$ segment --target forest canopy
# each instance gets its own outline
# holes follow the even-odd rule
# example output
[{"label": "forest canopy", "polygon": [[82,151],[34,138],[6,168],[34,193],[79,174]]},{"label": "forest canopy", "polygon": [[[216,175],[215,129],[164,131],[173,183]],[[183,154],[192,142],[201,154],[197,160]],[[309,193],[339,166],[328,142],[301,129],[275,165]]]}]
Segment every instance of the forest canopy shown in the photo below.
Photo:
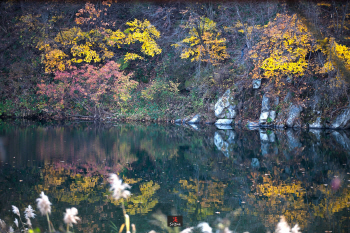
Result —
[{"label": "forest canopy", "polygon": [[[100,118],[114,115],[157,118],[166,116],[189,115],[195,112],[207,112],[210,107],[227,88],[241,92],[245,88],[250,88],[253,79],[266,80],[266,86],[273,85],[275,95],[286,96],[286,85],[293,92],[297,102],[305,102],[312,96],[321,95],[330,112],[348,104],[348,93],[350,61],[349,3],[327,2],[219,2],[118,2],[110,0],[99,2],[84,2],[78,1],[52,2],[19,1],[9,0],[1,3],[0,22],[1,52],[0,115],[42,114],[65,115],[87,115]],[[333,102],[339,102],[337,106],[329,107]]]}]

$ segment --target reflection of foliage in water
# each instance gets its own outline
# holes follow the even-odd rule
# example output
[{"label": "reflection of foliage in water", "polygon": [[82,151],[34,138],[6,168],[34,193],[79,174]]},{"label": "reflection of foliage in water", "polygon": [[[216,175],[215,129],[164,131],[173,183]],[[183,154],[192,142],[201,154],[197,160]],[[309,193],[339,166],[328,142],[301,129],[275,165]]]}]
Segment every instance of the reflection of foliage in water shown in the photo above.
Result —
[{"label": "reflection of foliage in water", "polygon": [[[153,209],[156,205],[158,203],[158,199],[154,196],[156,192],[160,187],[159,184],[155,183],[152,180],[145,183],[139,185],[139,189],[141,193],[141,194],[137,195],[137,192],[133,193],[133,195],[129,198],[128,199],[125,207],[126,211],[129,215],[141,214],[145,214],[153,210]],[[116,206],[120,206],[122,199],[116,200],[112,199],[111,202],[115,204]],[[126,179],[125,181],[126,183],[131,179]]]},{"label": "reflection of foliage in water", "polygon": [[345,209],[350,207],[350,190],[349,188],[345,188],[339,193],[335,192],[323,185],[316,185],[313,190],[313,194],[316,195],[316,192],[321,191],[322,195],[323,193],[323,198],[320,200],[318,205],[312,204],[312,208],[314,209],[314,216],[318,216],[323,218],[330,215],[341,211]]},{"label": "reflection of foliage in water", "polygon": [[[34,189],[38,193],[43,190],[57,203],[61,206],[66,206],[64,203],[75,206],[79,209],[84,209],[86,205],[93,204],[93,209],[88,211],[89,214],[83,217],[83,221],[76,227],[80,231],[84,231],[90,229],[102,230],[106,225],[102,222],[93,223],[98,220],[102,221],[112,219],[115,215],[112,213],[119,210],[120,202],[108,197],[110,192],[106,180],[109,173],[117,170],[121,170],[118,165],[114,169],[103,165],[89,164],[69,164],[57,163],[52,166],[47,165],[41,169],[41,175],[44,183],[36,185]],[[124,182],[133,185],[139,183],[139,190],[133,189],[132,191],[133,195],[128,200],[126,207],[127,213],[131,215],[140,214],[151,212],[158,202],[158,199],[154,196],[160,187],[156,182],[150,181],[141,183],[143,178],[129,178],[123,177]],[[108,203],[112,203],[116,206],[110,208]],[[93,216],[99,216],[97,219]]]},{"label": "reflection of foliage in water", "polygon": [[[284,170],[275,165],[273,168],[274,173],[256,172],[252,172],[251,177],[253,184],[251,188],[251,192],[248,196],[248,207],[253,215],[257,214],[264,220],[266,228],[270,228],[278,222],[282,213],[290,222],[298,223],[302,229],[306,229],[310,223],[318,217],[325,219],[335,219],[334,214],[342,211],[350,206],[350,193],[348,187],[343,187],[336,191],[326,184],[317,184],[310,182],[306,179],[296,179],[297,174],[293,173],[287,180],[282,178]],[[350,219],[344,215],[341,219],[337,219],[338,224]],[[259,179],[263,181],[258,182]]]},{"label": "reflection of foliage in water", "polygon": [[308,216],[307,207],[304,201],[305,193],[306,195],[305,189],[302,188],[302,184],[300,181],[292,182],[288,182],[281,180],[273,178],[267,175],[261,174],[263,176],[263,180],[262,184],[258,184],[252,188],[252,194],[248,195],[250,196],[249,203],[254,206],[257,212],[268,222],[268,225],[275,225],[279,221],[281,213],[289,220],[293,222],[297,222],[303,229],[305,227],[307,216]]},{"label": "reflection of foliage in water", "polygon": [[[349,152],[331,135],[320,135],[320,140],[307,132],[302,133],[296,132],[274,131],[276,141],[259,143],[259,131],[237,131],[233,142],[234,150],[230,158],[226,158],[215,146],[213,139],[214,131],[209,128],[199,132],[186,128],[149,125],[119,125],[112,127],[98,126],[61,126],[6,129],[0,132],[0,136],[4,138],[4,144],[8,154],[16,158],[8,157],[8,164],[16,164],[16,169],[9,166],[0,172],[0,195],[9,196],[9,200],[13,205],[25,189],[28,195],[18,207],[23,208],[34,201],[40,191],[45,190],[56,204],[54,214],[56,219],[61,219],[67,204],[76,205],[84,221],[77,227],[79,231],[96,231],[107,230],[108,221],[113,219],[117,223],[120,213],[118,207],[120,203],[111,203],[107,196],[109,192],[105,178],[109,171],[118,172],[125,168],[122,173],[124,182],[132,185],[132,194],[126,206],[127,212],[133,215],[133,223],[140,224],[159,208],[170,206],[183,215],[188,215],[189,224],[216,217],[215,212],[235,211],[238,215],[237,219],[240,223],[236,232],[260,232],[266,228],[273,231],[282,213],[290,223],[299,223],[304,230],[313,231],[317,224],[324,224],[320,231],[325,230],[326,222],[336,221],[341,229],[346,229],[346,221],[350,222],[347,212],[350,202],[350,192],[345,183],[349,179],[349,165],[344,165],[349,157]],[[346,181],[338,191],[332,191],[330,183],[335,175]],[[0,217],[6,215],[7,203],[0,201]],[[260,167],[252,168],[252,158],[258,159]],[[239,197],[246,202],[243,210],[239,203]],[[262,155],[263,144],[267,144],[266,154]],[[60,158],[65,163],[52,163]],[[254,231],[252,220],[258,230]],[[19,149],[18,144],[26,146]],[[23,153],[27,148],[30,153]],[[345,137],[344,132],[338,134]]]},{"label": "reflection of foliage in water", "polygon": [[35,189],[37,193],[44,191],[49,194],[60,202],[65,202],[74,205],[78,205],[85,200],[89,203],[94,203],[98,201],[102,201],[105,197],[95,194],[103,192],[106,192],[106,187],[104,184],[104,178],[111,172],[120,171],[122,166],[118,165],[113,168],[103,165],[99,165],[95,163],[85,164],[69,164],[57,163],[53,165],[46,165],[41,170],[41,172],[43,183],[36,186]]},{"label": "reflection of foliage in water", "polygon": [[[224,207],[223,203],[224,197],[224,189],[226,185],[222,182],[216,181],[212,181],[194,180],[190,178],[190,180],[180,180],[181,188],[183,190],[174,190],[175,193],[179,193],[179,195],[182,199],[187,201],[186,208],[185,212],[196,215],[197,220],[202,220],[209,216],[214,214],[215,211],[229,211],[232,209]],[[184,190],[187,194],[182,193]]]}]

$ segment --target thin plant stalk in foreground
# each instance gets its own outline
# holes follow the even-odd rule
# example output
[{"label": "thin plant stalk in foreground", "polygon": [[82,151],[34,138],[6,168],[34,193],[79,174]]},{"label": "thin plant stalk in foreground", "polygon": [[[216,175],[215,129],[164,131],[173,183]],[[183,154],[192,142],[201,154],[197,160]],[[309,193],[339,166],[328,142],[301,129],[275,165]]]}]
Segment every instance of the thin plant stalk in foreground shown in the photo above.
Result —
[{"label": "thin plant stalk in foreground", "polygon": [[[112,197],[116,200],[118,200],[122,198],[126,199],[131,195],[130,191],[124,189],[128,188],[132,188],[127,184],[126,183],[122,183],[122,180],[115,174],[110,174],[109,181],[111,185],[110,191],[112,191]],[[125,209],[124,203],[122,200],[122,204],[121,204],[125,221],[125,223],[121,225],[121,226],[119,230],[120,233],[123,231],[124,225],[126,228],[126,233],[130,233],[130,218]],[[136,232],[136,228],[134,224],[132,224],[133,226],[133,232]]]},{"label": "thin plant stalk in foreground", "polygon": [[49,231],[50,232],[55,231],[53,226],[51,222],[50,223],[49,215],[51,212],[51,205],[52,205],[48,198],[44,193],[45,192],[41,192],[40,196],[42,197],[35,200],[37,201],[37,206],[43,216],[46,215],[48,223]]}]

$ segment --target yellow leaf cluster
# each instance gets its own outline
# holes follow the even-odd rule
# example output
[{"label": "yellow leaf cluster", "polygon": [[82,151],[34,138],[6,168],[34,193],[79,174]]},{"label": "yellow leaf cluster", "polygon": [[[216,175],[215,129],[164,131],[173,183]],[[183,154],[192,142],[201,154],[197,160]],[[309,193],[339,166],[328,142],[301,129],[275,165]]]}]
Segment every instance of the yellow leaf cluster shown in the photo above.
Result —
[{"label": "yellow leaf cluster", "polygon": [[323,40],[318,41],[317,47],[326,57],[326,61],[319,71],[320,74],[330,73],[333,72],[334,78],[330,82],[330,87],[339,87],[342,85],[342,81],[345,74],[344,70],[345,71],[350,72],[350,48],[344,45],[338,44],[333,37],[329,38],[326,38]]},{"label": "yellow leaf cluster", "polygon": [[[132,21],[126,23],[129,28],[123,32],[119,30],[114,31],[110,29],[102,28],[93,29],[84,33],[79,27],[74,27],[64,30],[58,32],[53,41],[39,41],[37,46],[44,54],[44,58],[42,61],[45,65],[46,72],[53,72],[57,70],[65,70],[68,63],[83,63],[100,62],[103,60],[112,58],[115,54],[109,49],[113,47],[121,48],[122,45],[130,45],[140,41],[141,45],[140,52],[145,55],[154,57],[162,51],[154,39],[160,38],[160,33],[148,20],[140,21],[136,19]],[[138,59],[143,60],[143,57],[135,53],[127,53],[125,56],[125,61],[134,60]]]},{"label": "yellow leaf cluster", "polygon": [[272,78],[276,81],[276,85],[280,85],[280,78],[288,76],[303,76],[307,70],[309,64],[308,55],[310,52],[315,51],[315,43],[311,35],[303,24],[298,20],[296,15],[277,14],[276,18],[265,27],[262,30],[262,34],[261,41],[255,45],[249,53],[254,65],[254,69],[251,73],[252,79],[258,79],[262,75],[267,78]]},{"label": "yellow leaf cluster", "polygon": [[128,30],[132,33],[128,33],[125,39],[125,43],[128,44],[132,44],[136,42],[138,42],[142,43],[141,50],[142,53],[149,56],[154,56],[161,53],[162,51],[158,45],[158,44],[154,41],[160,37],[160,33],[148,20],[144,20],[143,22],[136,19],[134,21],[130,21],[125,24],[129,26]]},{"label": "yellow leaf cluster", "polygon": [[138,59],[142,60],[145,59],[137,54],[133,53],[128,53],[128,51],[124,57],[124,62],[126,62],[130,60],[134,60]]},{"label": "yellow leaf cluster", "polygon": [[[94,62],[98,62],[102,60],[100,59],[99,55],[96,52],[96,51],[90,49],[90,48],[92,45],[88,43],[84,45],[74,45],[71,49],[71,53],[73,56],[72,62],[79,63],[80,63],[83,61],[89,63],[93,60]],[[77,61],[76,57],[83,57],[83,59],[78,59]]]},{"label": "yellow leaf cluster", "polygon": [[70,62],[65,60],[65,58],[69,56],[64,53],[64,52],[58,49],[54,49],[50,51],[45,55],[46,62],[45,71],[46,72],[50,72],[56,70],[62,71],[65,70],[67,65],[70,65]]},{"label": "yellow leaf cluster", "polygon": [[220,34],[216,27],[216,23],[208,18],[201,17],[198,26],[194,23],[189,23],[184,27],[190,29],[188,37],[187,37],[180,42],[172,45],[176,48],[182,47],[182,52],[180,56],[182,59],[186,59],[191,58],[191,62],[196,61],[201,61],[210,63],[214,65],[218,65],[222,61],[229,57],[226,51],[226,38],[220,38]]}]

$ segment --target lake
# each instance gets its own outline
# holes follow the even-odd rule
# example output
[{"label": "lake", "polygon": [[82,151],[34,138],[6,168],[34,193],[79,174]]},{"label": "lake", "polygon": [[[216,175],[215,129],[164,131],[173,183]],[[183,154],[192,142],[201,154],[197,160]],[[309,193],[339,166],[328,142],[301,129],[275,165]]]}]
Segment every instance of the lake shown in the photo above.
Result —
[{"label": "lake", "polygon": [[236,128],[232,129],[218,129],[214,126],[204,126],[141,124],[79,122],[54,123],[25,121],[0,121],[0,218],[14,227],[15,216],[12,212],[12,205],[18,206],[22,214],[27,205],[32,205],[37,215],[32,222],[34,227],[40,228],[42,232],[48,231],[46,216],[41,216],[36,206],[36,199],[43,190],[52,203],[52,212],[50,218],[56,230],[64,231],[63,214],[67,208],[76,207],[82,220],[73,227],[74,232],[112,232],[111,222],[119,227],[124,221],[120,201],[112,200],[107,179],[109,173],[116,173],[123,178],[123,182],[130,184],[132,196],[124,202],[127,213],[139,232],[146,233],[150,231],[167,232],[156,223],[156,218],[177,215],[183,217],[183,228],[170,228],[173,233],[202,222],[208,222],[210,226],[216,229],[219,222],[227,223],[232,232],[273,232],[282,214],[291,226],[298,223],[302,232],[349,232],[350,226],[350,131],[314,130],[285,130]]}]

